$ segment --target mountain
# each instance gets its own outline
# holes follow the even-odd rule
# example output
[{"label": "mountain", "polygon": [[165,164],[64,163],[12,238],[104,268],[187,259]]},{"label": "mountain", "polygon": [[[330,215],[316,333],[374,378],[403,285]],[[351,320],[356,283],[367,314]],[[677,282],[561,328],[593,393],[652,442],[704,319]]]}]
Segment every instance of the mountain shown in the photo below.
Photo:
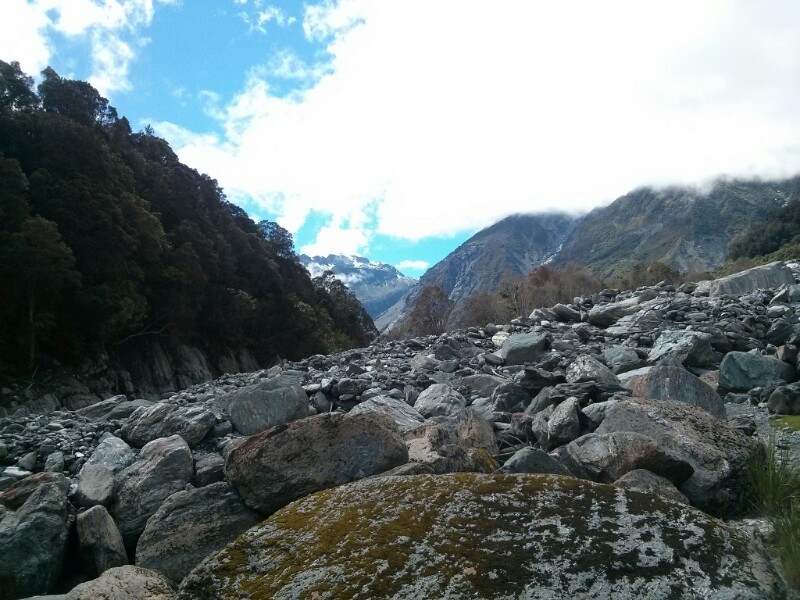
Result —
[{"label": "mountain", "polygon": [[627,274],[636,263],[662,262],[679,271],[705,271],[718,267],[725,261],[731,240],[750,225],[763,220],[789,200],[793,186],[787,181],[771,182],[730,180],[719,180],[707,192],[690,187],[642,188],[623,196],[607,206],[595,209],[580,220],[552,262],[557,265],[573,262],[584,264],[600,275]]},{"label": "mountain", "polygon": [[391,326],[404,318],[414,305],[422,290],[429,286],[441,286],[454,303],[449,322],[449,327],[456,327],[462,324],[466,302],[473,293],[480,290],[496,291],[505,275],[525,275],[536,266],[549,261],[558,251],[575,225],[575,219],[563,213],[532,215],[512,215],[477,233],[425,273],[407,295],[376,319],[376,326],[381,330]]},{"label": "mountain", "polygon": [[405,276],[394,267],[385,263],[375,262],[360,256],[331,255],[310,257],[304,254],[298,258],[314,278],[328,270],[332,271],[337,279],[344,283],[357,298],[370,316],[374,319],[399,300],[416,284],[416,280]]}]

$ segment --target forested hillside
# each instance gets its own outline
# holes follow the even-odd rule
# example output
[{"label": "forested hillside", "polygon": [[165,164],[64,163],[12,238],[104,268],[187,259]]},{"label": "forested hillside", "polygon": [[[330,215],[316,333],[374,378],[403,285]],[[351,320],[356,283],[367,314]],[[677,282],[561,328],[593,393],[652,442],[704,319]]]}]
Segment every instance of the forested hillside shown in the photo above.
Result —
[{"label": "forested hillside", "polygon": [[246,348],[265,363],[276,356],[291,358],[367,344],[375,328],[356,300],[324,278],[313,281],[295,256],[290,235],[272,222],[254,223],[241,208],[229,203],[215,180],[180,163],[168,144],[149,128],[137,133],[89,83],[64,79],[48,67],[36,92],[31,78],[22,73],[17,63],[0,62],[0,375],[18,375],[52,363],[72,364],[148,336],[158,336],[200,346],[211,354],[232,348]]}]

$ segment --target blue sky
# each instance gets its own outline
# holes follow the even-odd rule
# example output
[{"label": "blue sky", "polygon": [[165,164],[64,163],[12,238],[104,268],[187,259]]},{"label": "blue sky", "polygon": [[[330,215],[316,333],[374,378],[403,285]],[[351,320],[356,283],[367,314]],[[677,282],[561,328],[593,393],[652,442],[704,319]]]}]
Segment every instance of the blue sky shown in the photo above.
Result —
[{"label": "blue sky", "polygon": [[49,64],[62,75],[91,81],[137,129],[149,123],[173,145],[181,160],[218,180],[228,196],[256,219],[275,219],[293,232],[300,252],[358,254],[395,265],[414,277],[480,229],[511,213],[559,210],[581,213],[643,185],[705,184],[717,176],[784,177],[800,171],[800,114],[795,107],[800,85],[800,3],[793,0],[644,3],[637,0],[561,3],[502,0],[490,4],[469,0],[324,0],[305,3],[249,0],[0,0],[4,29],[0,42],[0,59],[19,60],[31,75]]}]

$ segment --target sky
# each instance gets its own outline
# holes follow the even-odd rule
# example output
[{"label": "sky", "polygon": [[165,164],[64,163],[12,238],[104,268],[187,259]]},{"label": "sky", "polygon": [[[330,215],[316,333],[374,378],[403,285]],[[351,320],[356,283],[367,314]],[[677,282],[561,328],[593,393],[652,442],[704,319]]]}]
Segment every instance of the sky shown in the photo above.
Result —
[{"label": "sky", "polygon": [[0,60],[17,60],[31,76],[50,64],[61,76],[90,81],[138,130],[149,124],[168,141],[184,163],[217,179],[228,197],[256,219],[274,219],[293,233],[298,251],[312,255],[357,254],[398,266],[406,275],[417,276],[479,230],[510,214],[562,211],[578,214],[608,203],[637,187],[676,184],[706,186],[717,177],[782,178],[800,173],[800,3],[796,0],[676,0],[656,3],[627,0],[540,2],[532,0],[328,0],[309,3],[263,0],[0,0]]}]

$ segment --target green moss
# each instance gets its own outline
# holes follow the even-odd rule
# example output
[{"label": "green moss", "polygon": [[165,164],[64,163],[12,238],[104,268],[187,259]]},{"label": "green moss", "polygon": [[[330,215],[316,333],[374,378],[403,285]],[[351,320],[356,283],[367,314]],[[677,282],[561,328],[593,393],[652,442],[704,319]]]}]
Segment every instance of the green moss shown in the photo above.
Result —
[{"label": "green moss", "polygon": [[789,427],[795,430],[800,430],[800,415],[778,415],[770,417],[770,423],[774,428],[779,429],[785,427]]}]

